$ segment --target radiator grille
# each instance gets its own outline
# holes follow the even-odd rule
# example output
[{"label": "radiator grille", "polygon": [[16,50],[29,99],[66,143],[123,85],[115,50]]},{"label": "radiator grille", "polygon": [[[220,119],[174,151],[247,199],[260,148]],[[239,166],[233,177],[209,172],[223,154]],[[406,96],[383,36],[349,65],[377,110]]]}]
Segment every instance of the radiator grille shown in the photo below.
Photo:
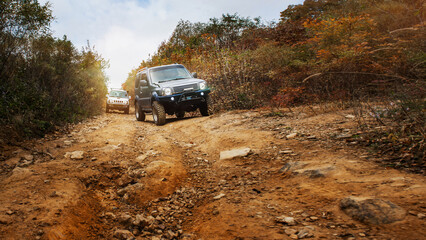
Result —
[{"label": "radiator grille", "polygon": [[175,93],[179,93],[183,92],[190,91],[198,90],[198,85],[196,84],[189,84],[191,85],[178,86],[173,88]]}]

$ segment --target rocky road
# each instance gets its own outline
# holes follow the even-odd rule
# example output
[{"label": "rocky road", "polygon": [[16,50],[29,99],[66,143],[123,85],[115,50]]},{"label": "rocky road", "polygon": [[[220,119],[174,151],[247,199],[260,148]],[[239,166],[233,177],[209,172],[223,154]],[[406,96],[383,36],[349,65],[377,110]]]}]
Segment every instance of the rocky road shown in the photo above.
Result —
[{"label": "rocky road", "polygon": [[385,168],[376,163],[368,150],[357,144],[359,133],[350,110],[315,115],[300,109],[280,117],[267,117],[268,111],[237,111],[218,114],[208,117],[191,116],[180,120],[169,118],[165,126],[156,126],[148,115],[146,122],[137,122],[132,114],[108,113],[74,126],[67,132],[57,132],[41,139],[13,146],[2,144],[0,159],[0,239],[256,239],[423,239],[426,234],[425,201],[426,189],[425,176]]}]

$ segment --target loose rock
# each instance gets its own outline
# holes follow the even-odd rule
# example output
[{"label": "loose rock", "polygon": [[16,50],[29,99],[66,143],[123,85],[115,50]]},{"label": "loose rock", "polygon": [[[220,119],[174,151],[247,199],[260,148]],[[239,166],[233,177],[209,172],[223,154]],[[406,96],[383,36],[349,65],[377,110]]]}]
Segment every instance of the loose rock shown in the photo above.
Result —
[{"label": "loose rock", "polygon": [[225,195],[226,194],[222,193],[214,197],[213,198],[213,199],[217,200],[225,196]]},{"label": "loose rock", "polygon": [[34,157],[33,155],[29,154],[28,154],[23,157],[23,158],[28,161],[33,161]]},{"label": "loose rock", "polygon": [[306,228],[304,228],[300,230],[299,231],[297,234],[298,239],[300,239],[309,238],[314,236],[314,234],[310,232],[310,230]]},{"label": "loose rock", "polygon": [[84,158],[84,151],[76,151],[72,152],[66,152],[66,154],[64,155],[67,159],[68,158],[76,160],[79,160]]},{"label": "loose rock", "polygon": [[234,149],[226,151],[224,151],[220,152],[220,160],[232,159],[236,157],[242,157],[246,156],[250,153],[251,149],[249,148],[241,148],[239,149]]},{"label": "loose rock", "polygon": [[115,237],[121,240],[126,240],[135,239],[135,237],[131,232],[127,230],[119,229],[114,232],[114,237]]},{"label": "loose rock", "polygon": [[283,216],[285,215],[277,217],[276,218],[276,222],[285,224],[291,226],[297,225],[296,224],[296,223],[293,217]]},{"label": "loose rock", "polygon": [[292,133],[288,135],[286,135],[287,140],[288,139],[291,139],[296,137],[297,135],[297,133]]},{"label": "loose rock", "polygon": [[380,199],[371,198],[367,198],[355,197],[351,196],[343,199],[340,203],[340,208],[348,215],[355,219],[364,223],[375,224],[386,224],[395,222],[400,221],[404,219],[406,215],[406,211],[400,207],[389,201]]}]

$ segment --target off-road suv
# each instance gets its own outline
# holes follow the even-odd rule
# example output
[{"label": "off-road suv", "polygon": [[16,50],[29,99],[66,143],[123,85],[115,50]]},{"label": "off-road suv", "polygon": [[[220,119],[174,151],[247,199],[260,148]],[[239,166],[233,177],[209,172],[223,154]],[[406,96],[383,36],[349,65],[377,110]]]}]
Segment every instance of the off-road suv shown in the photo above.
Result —
[{"label": "off-road suv", "polygon": [[171,115],[176,115],[177,118],[183,118],[186,112],[196,111],[198,109],[203,116],[207,116],[211,114],[212,104],[209,94],[210,90],[205,81],[197,78],[197,74],[189,72],[183,65],[177,64],[173,64],[142,69],[136,74],[135,85],[135,113],[137,121],[145,121],[145,113],[152,112],[153,118],[156,125],[161,125],[165,124],[166,118],[166,114]]},{"label": "off-road suv", "polygon": [[107,99],[106,106],[106,112],[109,113],[111,109],[112,110],[119,110],[124,111],[125,114],[129,114],[129,109],[130,101],[131,97],[129,96],[127,91],[119,89],[112,89],[109,94],[106,95]]}]

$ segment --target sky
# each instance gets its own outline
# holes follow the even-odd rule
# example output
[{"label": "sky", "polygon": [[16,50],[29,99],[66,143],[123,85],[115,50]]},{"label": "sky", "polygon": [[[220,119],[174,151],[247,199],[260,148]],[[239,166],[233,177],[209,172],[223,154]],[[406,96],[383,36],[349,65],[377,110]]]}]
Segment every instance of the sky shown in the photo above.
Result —
[{"label": "sky", "polygon": [[214,17],[219,18],[224,14],[228,13],[232,14],[237,13],[242,17],[248,17],[252,18],[259,17],[264,21],[279,21],[280,12],[286,9],[289,4],[300,4],[304,0],[39,0],[40,4],[50,3],[55,20],[51,25],[51,29],[55,37],[61,38],[65,35],[79,50],[89,43],[104,59],[108,60],[110,67],[104,71],[109,79],[109,87],[119,88],[127,78],[129,72],[140,65],[143,60],[147,60],[157,49],[161,42],[167,40],[171,35],[179,20],[188,20],[192,22],[205,22]]}]

